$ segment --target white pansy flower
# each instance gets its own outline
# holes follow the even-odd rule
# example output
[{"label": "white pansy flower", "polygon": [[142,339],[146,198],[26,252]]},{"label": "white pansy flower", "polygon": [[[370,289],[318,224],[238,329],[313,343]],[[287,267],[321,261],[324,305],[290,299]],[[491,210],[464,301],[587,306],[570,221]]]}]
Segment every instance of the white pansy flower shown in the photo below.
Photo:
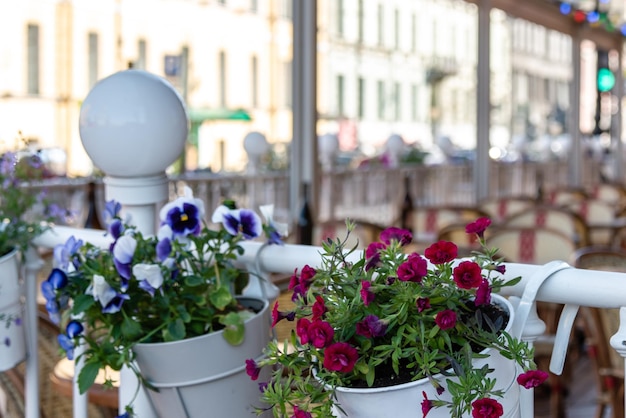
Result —
[{"label": "white pansy flower", "polygon": [[103,307],[106,307],[116,295],[116,291],[108,284],[103,276],[99,275],[94,275],[92,279],[92,285],[91,289],[93,296],[95,300],[100,302]]},{"label": "white pansy flower", "polygon": [[133,236],[129,235],[122,235],[117,241],[113,249],[113,254],[115,259],[120,263],[125,264],[129,264],[132,260],[137,244],[136,240]]},{"label": "white pansy flower", "polygon": [[156,264],[149,264],[142,263],[133,265],[132,272],[136,279],[140,281],[145,280],[149,283],[152,288],[156,289],[160,288],[163,283],[163,278],[160,266]]}]

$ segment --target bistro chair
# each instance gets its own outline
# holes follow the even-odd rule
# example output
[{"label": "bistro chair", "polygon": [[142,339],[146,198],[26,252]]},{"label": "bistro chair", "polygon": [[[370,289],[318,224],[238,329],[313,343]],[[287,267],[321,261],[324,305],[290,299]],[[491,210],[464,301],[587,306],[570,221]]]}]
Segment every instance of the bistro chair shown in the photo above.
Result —
[{"label": "bistro chair", "polygon": [[[586,328],[588,347],[588,351],[594,363],[599,392],[597,408],[594,417],[598,418],[607,417],[606,413],[610,409],[612,418],[624,418],[624,360],[611,346],[609,342],[612,335],[616,333],[619,327],[619,309],[603,309],[588,307],[581,307],[581,313],[587,324]],[[573,257],[573,263],[575,267],[583,269],[626,272],[626,252],[619,249],[595,246],[582,248],[576,251]]]},{"label": "bistro chair", "polygon": [[520,213],[531,208],[536,205],[536,200],[531,197],[510,197],[491,199],[484,201],[478,205],[478,209],[485,213],[496,223],[501,223],[507,218],[515,214]]}]

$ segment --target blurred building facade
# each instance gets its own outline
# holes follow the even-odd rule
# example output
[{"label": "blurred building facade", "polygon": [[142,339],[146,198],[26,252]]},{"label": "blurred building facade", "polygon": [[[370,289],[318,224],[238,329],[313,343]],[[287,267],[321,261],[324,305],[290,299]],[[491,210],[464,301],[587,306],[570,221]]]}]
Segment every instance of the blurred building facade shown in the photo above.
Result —
[{"label": "blurred building facade", "polygon": [[[66,151],[69,174],[89,174],[93,168],[80,143],[78,121],[81,102],[98,80],[130,66],[164,76],[179,89],[191,116],[190,142],[185,162],[188,168],[209,168],[213,170],[241,170],[247,159],[241,143],[247,131],[260,131],[279,152],[285,153],[292,136],[291,99],[292,33],[291,0],[43,0],[23,0],[18,3],[0,4],[0,32],[7,41],[0,44],[0,101],[0,150],[13,146],[18,131],[42,148],[56,147]],[[407,142],[429,147],[440,137],[448,137],[460,147],[472,148],[475,142],[477,42],[477,6],[461,0],[318,0],[318,134],[338,133],[343,150],[358,147],[371,155],[392,134],[400,134]],[[492,141],[506,142],[519,131],[520,121],[546,120],[557,111],[566,111],[572,53],[566,36],[506,16],[496,9],[492,13]]]}]

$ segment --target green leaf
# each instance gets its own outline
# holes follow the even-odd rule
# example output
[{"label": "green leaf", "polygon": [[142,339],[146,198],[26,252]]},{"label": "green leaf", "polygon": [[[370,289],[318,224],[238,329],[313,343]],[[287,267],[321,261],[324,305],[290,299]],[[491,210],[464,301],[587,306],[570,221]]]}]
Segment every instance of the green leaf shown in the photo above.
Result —
[{"label": "green leaf", "polygon": [[185,328],[182,319],[178,318],[175,321],[170,323],[164,333],[165,334],[164,338],[166,341],[179,340],[184,339],[185,335]]},{"label": "green leaf", "polygon": [[217,309],[222,310],[232,301],[232,295],[228,289],[224,287],[220,287],[214,292],[210,294],[210,299],[212,303]]},{"label": "green leaf", "polygon": [[235,312],[232,312],[227,315],[221,318],[220,319],[220,323],[225,326],[223,334],[225,339],[229,344],[234,345],[240,345],[244,340],[245,329],[242,318]]},{"label": "green leaf", "polygon": [[95,302],[94,297],[91,295],[82,294],[74,298],[74,302],[72,310],[73,314],[79,314],[88,310]]},{"label": "green leaf", "polygon": [[78,384],[80,393],[82,394],[86,393],[89,388],[93,385],[100,369],[101,368],[99,363],[85,363],[79,374],[78,379]]},{"label": "green leaf", "polygon": [[188,275],[190,276],[185,276],[185,284],[190,287],[200,286],[201,285],[206,283],[205,279],[199,276],[195,275]]},{"label": "green leaf", "polygon": [[140,335],[142,331],[141,326],[138,322],[131,319],[125,316],[121,329],[122,335],[126,338],[131,340]]}]

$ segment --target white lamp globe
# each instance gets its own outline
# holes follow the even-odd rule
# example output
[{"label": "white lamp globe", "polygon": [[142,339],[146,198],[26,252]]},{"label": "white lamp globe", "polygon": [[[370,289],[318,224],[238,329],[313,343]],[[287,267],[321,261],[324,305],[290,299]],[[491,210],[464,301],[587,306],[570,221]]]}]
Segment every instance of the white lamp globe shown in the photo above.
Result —
[{"label": "white lamp globe", "polygon": [[405,143],[403,139],[400,135],[396,134],[391,134],[393,135],[390,135],[386,143],[386,144],[385,148],[390,152],[397,155],[398,154],[404,149],[405,145]]},{"label": "white lamp globe", "polygon": [[99,81],[88,94],[81,107],[79,122],[79,130],[85,150],[94,163],[109,176],[118,177],[136,177],[162,174],[182,153],[188,132],[188,120],[184,104],[179,94],[165,79],[142,70],[124,70]]},{"label": "white lamp globe", "polygon": [[270,147],[267,141],[265,136],[258,132],[254,131],[248,133],[244,138],[243,142],[244,150],[252,157],[259,157],[263,155],[268,152]]},{"label": "white lamp globe", "polygon": [[320,155],[327,157],[332,157],[339,149],[339,143],[338,136],[335,134],[328,133],[319,137],[318,141],[319,151]]}]

